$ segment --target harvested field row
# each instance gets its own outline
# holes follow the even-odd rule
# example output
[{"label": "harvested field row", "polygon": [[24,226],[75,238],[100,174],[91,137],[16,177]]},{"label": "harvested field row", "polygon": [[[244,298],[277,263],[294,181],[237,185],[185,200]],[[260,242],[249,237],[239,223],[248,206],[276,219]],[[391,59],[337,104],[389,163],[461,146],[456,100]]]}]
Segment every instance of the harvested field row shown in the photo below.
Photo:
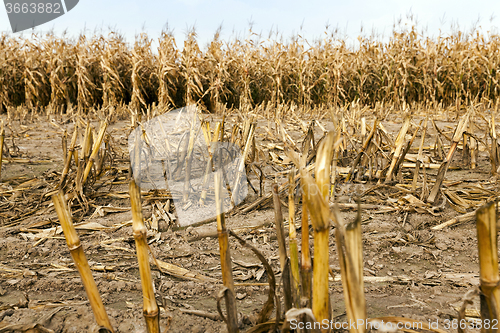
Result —
[{"label": "harvested field row", "polygon": [[[496,205],[480,209],[477,232],[473,223],[478,209],[496,200],[499,191],[498,174],[500,158],[496,112],[479,103],[463,109],[417,110],[380,117],[384,112],[367,108],[316,108],[304,113],[289,105],[267,106],[237,110],[226,109],[221,113],[198,113],[200,128],[191,128],[176,146],[193,147],[194,133],[200,133],[200,141],[215,148],[218,141],[238,145],[243,155],[243,171],[248,180],[248,196],[225,215],[221,208],[232,201],[221,196],[223,181],[231,183],[231,174],[219,174],[205,189],[187,176],[192,155],[204,163],[211,163],[210,148],[204,158],[191,148],[185,152],[166,140],[179,131],[170,129],[159,142],[149,135],[149,122],[169,114],[158,108],[123,119],[126,111],[112,117],[109,109],[99,109],[89,114],[10,109],[2,125],[4,135],[0,198],[0,330],[52,332],[95,331],[98,326],[109,331],[126,332],[154,329],[157,317],[162,331],[183,332],[262,332],[291,329],[294,319],[308,322],[329,319],[339,322],[372,318],[400,323],[410,319],[427,324],[432,320],[441,330],[454,319],[465,319],[469,329],[478,330],[477,321],[487,302],[480,305],[476,287],[487,292],[499,276],[494,267],[497,246],[483,240],[496,239]],[[140,185],[155,179],[148,163],[134,164],[134,159],[164,156],[170,148],[179,170],[165,168],[163,176],[175,177],[176,172],[190,186],[175,188],[138,189],[128,183],[133,179]],[[213,204],[218,208],[213,218],[182,228],[182,211]],[[82,257],[81,248],[88,261],[87,274],[70,258]],[[137,128],[143,146],[131,145],[129,135]],[[89,271],[98,289],[90,293]],[[148,154],[135,155],[138,146]],[[237,193],[236,186],[228,186],[228,191]],[[84,290],[79,275],[86,276]],[[88,297],[101,303],[88,303]]]}]

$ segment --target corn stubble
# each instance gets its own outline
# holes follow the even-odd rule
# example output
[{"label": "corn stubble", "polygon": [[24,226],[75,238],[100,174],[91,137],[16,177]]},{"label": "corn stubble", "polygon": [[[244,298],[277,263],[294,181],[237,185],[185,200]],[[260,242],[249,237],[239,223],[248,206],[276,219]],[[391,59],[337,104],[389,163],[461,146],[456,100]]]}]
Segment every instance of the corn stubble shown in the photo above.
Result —
[{"label": "corn stubble", "polygon": [[65,236],[67,244],[76,266],[80,275],[96,320],[97,324],[109,332],[114,332],[106,312],[96,285],[94,280],[87,260],[80,241],[73,224],[71,215],[63,192],[59,191],[58,193],[53,195],[52,198],[59,220]]},{"label": "corn stubble", "polygon": [[147,332],[150,333],[160,333],[159,318],[159,309],[156,302],[149,261],[149,248],[146,237],[147,231],[143,218],[142,212],[140,190],[133,179],[130,181],[129,192],[130,196],[132,213],[132,222],[133,234],[135,241],[143,295],[143,311],[146,322]]},{"label": "corn stubble", "polygon": [[[478,250],[480,270],[480,296],[481,316],[484,323],[486,319],[493,323],[493,320],[500,321],[500,290],[499,285],[500,279],[498,267],[498,250],[497,227],[498,218],[497,213],[498,209],[497,202],[490,202],[478,210],[476,214],[476,221],[478,245]],[[497,330],[492,328],[491,326],[487,328],[482,325],[481,332],[492,332]]]}]

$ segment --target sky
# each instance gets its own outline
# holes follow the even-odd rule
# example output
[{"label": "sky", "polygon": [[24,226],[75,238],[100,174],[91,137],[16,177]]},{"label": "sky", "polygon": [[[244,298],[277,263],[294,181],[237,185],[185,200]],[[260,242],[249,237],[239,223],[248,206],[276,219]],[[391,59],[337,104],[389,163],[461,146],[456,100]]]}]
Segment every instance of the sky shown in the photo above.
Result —
[{"label": "sky", "polygon": [[[463,31],[469,31],[475,26],[485,34],[489,32],[500,34],[500,0],[477,0],[473,1],[461,0],[450,1],[430,0],[411,1],[407,0],[360,1],[278,0],[171,0],[158,1],[150,0],[80,0],[77,7],[60,17],[34,29],[38,32],[54,31],[57,35],[66,30],[69,35],[75,37],[82,33],[92,34],[97,30],[107,33],[111,30],[122,33],[128,41],[133,42],[135,35],[145,31],[152,39],[157,39],[166,27],[172,31],[177,41],[177,46],[181,48],[187,32],[194,28],[197,34],[200,47],[205,47],[212,39],[215,32],[221,27],[221,38],[226,41],[236,37],[245,39],[249,36],[249,29],[267,39],[271,31],[276,33],[286,41],[292,36],[299,35],[312,42],[325,36],[325,31],[337,30],[341,36],[353,41],[361,34],[367,36],[375,32],[379,39],[387,39],[391,33],[395,22],[409,25],[417,21],[418,31],[425,31],[425,36],[449,35],[457,25]],[[12,32],[5,7],[0,6],[0,31]],[[32,30],[26,30],[22,36],[29,36]],[[408,18],[413,15],[413,22]]]}]

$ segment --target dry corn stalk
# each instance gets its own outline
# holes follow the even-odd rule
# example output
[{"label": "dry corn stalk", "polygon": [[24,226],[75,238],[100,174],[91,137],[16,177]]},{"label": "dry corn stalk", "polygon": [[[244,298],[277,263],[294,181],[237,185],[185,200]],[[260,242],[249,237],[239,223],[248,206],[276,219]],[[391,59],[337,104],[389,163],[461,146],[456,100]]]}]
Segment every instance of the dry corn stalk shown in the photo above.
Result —
[{"label": "dry corn stalk", "polygon": [[75,157],[75,164],[76,162],[78,157],[74,154],[76,150],[75,151],[76,142],[78,134],[78,128],[76,124],[75,125],[75,126],[72,138],[68,152],[66,155],[65,165],[62,173],[61,178],[59,185],[60,189],[61,188],[63,187],[70,168],[72,158]]},{"label": "dry corn stalk", "polygon": [[[349,224],[345,225],[341,222],[337,209],[334,215],[335,216],[337,248],[339,254],[339,258],[346,309],[347,316],[351,322],[357,322],[366,323],[367,318],[366,313],[366,303],[364,295],[363,264],[361,225],[360,207],[358,202],[358,213],[355,221]],[[361,333],[365,331],[365,325],[356,325],[356,327],[350,327],[350,332],[355,333]]]},{"label": "dry corn stalk", "polygon": [[216,148],[216,143],[219,139],[221,126],[221,122],[217,122],[216,127],[213,134],[210,140],[210,129],[208,121],[206,127],[202,127],[204,135],[205,141],[206,142],[209,155],[209,159],[208,159],[205,172],[203,181],[202,190],[200,197],[199,203],[204,206],[206,198],[208,187],[208,182],[210,174],[213,170],[213,157],[214,155],[212,150]]},{"label": "dry corn stalk", "polygon": [[1,173],[3,154],[3,150],[5,134],[5,130],[3,120],[2,120],[0,132],[0,182],[1,180]]},{"label": "dry corn stalk", "polygon": [[248,135],[242,137],[246,139],[245,147],[236,173],[235,179],[235,183],[233,187],[233,192],[232,190],[233,195],[231,199],[233,206],[235,202],[235,196],[238,196],[241,184],[241,180],[243,173],[245,170],[245,162],[251,145],[253,141],[253,137],[255,129],[255,125],[256,124],[252,123],[249,128]]},{"label": "dry corn stalk", "polygon": [[412,185],[412,192],[415,192],[418,180],[419,171],[421,163],[423,163],[423,149],[428,122],[428,114],[425,119],[421,135],[421,139],[417,157],[416,159],[416,163],[414,171],[414,177]]},{"label": "dry corn stalk", "polygon": [[389,169],[387,172],[387,174],[385,182],[387,183],[391,181],[392,181],[393,173],[395,169],[396,165],[396,163],[398,160],[400,156],[401,150],[403,146],[405,140],[406,132],[408,131],[410,124],[411,117],[409,115],[405,117],[405,120],[398,134],[396,139],[395,144],[393,155]]},{"label": "dry corn stalk", "polygon": [[436,199],[448,168],[455,151],[462,136],[467,127],[471,111],[468,111],[460,120],[455,130],[450,148],[447,154],[438,171],[435,184],[431,191],[427,200],[430,203],[434,203]]},{"label": "dry corn stalk", "polygon": [[143,313],[145,318],[147,330],[148,333],[160,333],[159,322],[159,310],[156,302],[153,283],[151,275],[149,260],[147,238],[146,239],[147,230],[144,224],[141,203],[140,191],[134,180],[132,179],[129,186],[129,192],[131,201],[133,234],[135,241],[143,294]]},{"label": "dry corn stalk", "polygon": [[102,143],[107,126],[107,122],[103,122],[100,129],[99,133],[93,147],[92,152],[90,156],[84,171],[82,181],[82,185],[84,185],[90,172],[93,165],[96,160],[98,153]]},{"label": "dry corn stalk", "polygon": [[[483,324],[487,320],[491,323],[493,320],[500,321],[500,293],[499,284],[500,280],[498,266],[498,252],[497,229],[497,211],[498,207],[496,202],[490,202],[478,210],[476,214],[477,233],[478,243],[480,271],[480,286],[481,292],[480,296],[481,312]],[[489,332],[498,331],[493,329],[491,325],[487,328],[482,324],[481,332]]]},{"label": "dry corn stalk", "polygon": [[[302,193],[302,206],[301,229],[301,293],[305,304],[300,304],[303,306],[310,307],[310,304],[312,296],[312,267],[310,251],[309,244],[309,215],[307,206],[306,201],[306,195],[304,191]],[[305,186],[301,180],[301,187]]]},{"label": "dry corn stalk", "polygon": [[299,266],[298,251],[296,235],[295,220],[295,180],[294,182],[295,174],[295,169],[292,169],[289,173],[288,181],[289,183],[289,198],[288,202],[289,216],[289,239],[290,261],[291,268],[292,286],[292,291],[294,307],[299,308],[300,306],[299,302],[300,298],[300,279]]},{"label": "dry corn stalk", "polygon": [[196,119],[194,119],[198,116],[194,113],[189,133],[189,137],[186,158],[185,162],[186,164],[184,184],[183,195],[183,202],[187,202],[189,198],[190,190],[190,182],[192,163],[192,156],[194,148],[195,141],[197,134],[197,129],[195,129],[195,124],[197,124]]},{"label": "dry corn stalk", "polygon": [[285,311],[288,311],[292,306],[292,297],[290,279],[290,263],[286,249],[285,236],[283,224],[283,217],[280,198],[279,197],[278,186],[275,182],[272,187],[273,201],[274,205],[275,219],[275,223],[277,234],[278,245],[279,249],[280,267],[282,274],[282,281],[283,291],[285,303]]},{"label": "dry corn stalk", "polygon": [[351,180],[351,178],[354,172],[362,157],[365,153],[369,146],[373,138],[379,123],[378,119],[375,119],[374,124],[370,133],[364,142],[362,147],[361,150],[356,157],[350,170],[346,178],[346,182],[347,181]]},{"label": "dry corn stalk", "polygon": [[80,241],[72,222],[72,218],[63,192],[59,191],[58,193],[53,195],[52,198],[59,220],[65,236],[67,244],[76,266],[79,272],[97,323],[100,326],[112,332],[114,331],[109,320],[93,277]]},{"label": "dry corn stalk", "polygon": [[314,283],[312,293],[312,310],[317,321],[329,320],[330,314],[328,279],[329,273],[329,247],[330,213],[326,200],[329,192],[330,170],[331,162],[333,151],[333,146],[334,132],[329,132],[325,139],[322,141],[318,149],[316,164],[316,180],[315,182],[305,169],[301,167],[302,186],[305,196],[305,203],[311,215],[311,222],[315,231],[314,236],[314,254],[313,277]]},{"label": "dry corn stalk", "polygon": [[215,199],[216,203],[217,223],[218,238],[219,242],[221,266],[223,284],[227,289],[224,295],[225,299],[227,318],[226,324],[229,333],[234,333],[239,331],[238,326],[236,302],[234,287],[234,282],[232,272],[232,263],[229,246],[228,233],[225,223],[225,218],[223,209],[222,168],[221,161],[223,153],[220,147],[216,153],[216,160],[218,164],[217,169],[214,175]]},{"label": "dry corn stalk", "polygon": [[491,145],[490,154],[490,158],[492,166],[492,171],[491,169],[492,174],[496,174],[497,173],[497,169],[500,163],[500,152],[497,135],[495,121],[495,112],[491,112],[490,131],[490,136],[492,141]]}]

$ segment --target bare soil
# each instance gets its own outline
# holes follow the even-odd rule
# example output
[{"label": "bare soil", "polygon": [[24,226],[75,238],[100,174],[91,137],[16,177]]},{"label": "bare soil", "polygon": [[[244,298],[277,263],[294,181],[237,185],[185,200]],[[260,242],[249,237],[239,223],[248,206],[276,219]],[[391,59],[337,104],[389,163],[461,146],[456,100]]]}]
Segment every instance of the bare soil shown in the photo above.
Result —
[{"label": "bare soil", "polygon": [[[35,212],[29,212],[30,190],[14,190],[21,184],[34,178],[49,182],[59,177],[63,167],[61,129],[66,129],[71,139],[73,124],[63,116],[52,121],[56,126],[45,120],[21,123],[14,121],[6,130],[6,144],[11,156],[3,159],[0,189],[0,310],[0,328],[15,324],[38,325],[55,332],[95,332],[97,328],[90,306],[62,233],[48,234],[39,239],[41,231],[58,226],[58,220],[49,197],[39,196],[40,203]],[[364,196],[362,203],[395,207],[390,213],[376,208],[362,211],[365,273],[365,292],[369,317],[401,316],[423,321],[439,321],[439,328],[445,329],[445,320],[456,318],[463,296],[478,285],[479,270],[475,223],[467,222],[433,232],[432,227],[461,214],[447,204],[433,215],[416,211],[398,201],[406,194],[390,188],[380,188],[376,194]],[[158,301],[161,306],[161,323],[173,332],[222,332],[226,330],[223,322],[184,313],[183,310],[199,310],[217,315],[216,296],[222,286],[218,242],[213,235],[217,226],[212,222],[199,227],[178,228],[164,227],[159,234],[150,232],[150,247],[156,258],[218,280],[214,283],[182,279],[160,272],[155,265],[151,266]],[[127,211],[101,215],[96,212],[99,206],[130,207],[129,198],[101,197],[91,202],[89,211],[78,223],[95,222],[107,228],[100,230],[79,230],[79,235],[115,332],[145,332],[145,324],[142,311],[142,294],[131,226],[116,227],[121,223],[131,220],[131,213]],[[252,314],[259,311],[267,298],[267,276],[257,258],[234,239],[230,239],[235,282],[255,285],[236,285],[236,291],[241,330],[252,327]],[[226,222],[229,228],[253,227],[240,234],[245,240],[258,248],[268,260],[279,280],[281,276],[272,201],[246,214],[236,213],[227,214]],[[460,149],[455,155],[452,165],[460,169],[449,169],[445,182],[448,186],[481,185],[491,188],[496,186],[496,179],[491,178],[491,166],[486,151],[480,151],[477,169],[462,167]],[[113,193],[128,190],[128,165],[127,136],[131,129],[127,120],[110,125],[116,164],[123,177],[110,186],[103,187],[98,191]],[[347,321],[334,236],[331,232],[330,265],[335,276],[330,282],[330,294],[333,315],[337,321]],[[376,185],[376,180],[343,184],[343,177],[338,178],[339,202],[352,203],[352,191],[364,191]],[[286,167],[262,162],[267,178],[264,185],[264,194],[269,193],[274,179],[281,183],[285,181],[286,173],[276,176]],[[256,133],[258,145],[278,144],[260,125]],[[394,138],[401,125],[401,119],[382,122]],[[436,132],[430,123],[425,146],[433,145]],[[146,219],[152,215],[151,200],[142,204]],[[356,212],[345,208],[341,213],[347,221],[355,218]],[[445,132],[456,125],[455,121],[437,123]],[[298,144],[304,136],[298,131],[289,131]],[[409,184],[413,169],[404,169],[402,175]],[[258,195],[251,191],[244,204],[258,199]],[[435,180],[436,170],[426,170],[430,181]],[[297,217],[298,238],[300,242],[300,202]],[[283,150],[264,149],[285,157]],[[255,176],[249,176],[255,188],[259,186]],[[470,308],[479,309],[478,298]],[[330,128],[329,121],[320,121],[326,128]],[[284,207],[284,215],[288,223],[288,210]],[[412,147],[418,147],[419,135]],[[317,129],[317,139],[323,131]],[[20,162],[15,159],[29,159]]]}]

